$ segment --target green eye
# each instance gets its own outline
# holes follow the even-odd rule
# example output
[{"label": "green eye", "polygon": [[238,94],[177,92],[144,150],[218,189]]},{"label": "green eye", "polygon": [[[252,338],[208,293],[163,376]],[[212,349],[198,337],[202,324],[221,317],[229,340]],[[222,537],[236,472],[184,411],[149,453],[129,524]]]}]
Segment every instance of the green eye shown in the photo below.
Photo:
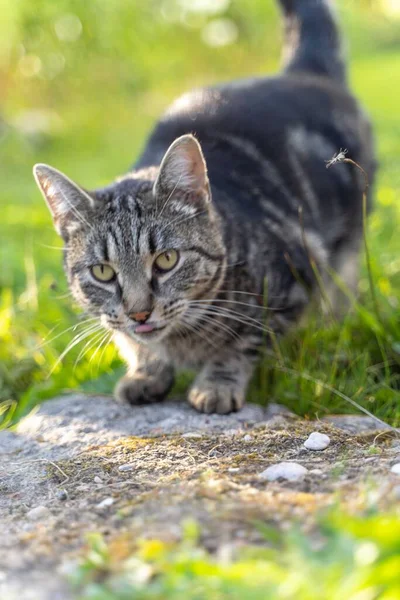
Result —
[{"label": "green eye", "polygon": [[168,250],[157,256],[154,262],[156,269],[162,272],[166,272],[170,270],[175,267],[177,263],[179,258],[179,253],[175,250]]},{"label": "green eye", "polygon": [[98,264],[91,267],[91,272],[94,278],[99,281],[104,282],[111,282],[115,278],[116,274],[114,270],[109,265],[103,264]]}]

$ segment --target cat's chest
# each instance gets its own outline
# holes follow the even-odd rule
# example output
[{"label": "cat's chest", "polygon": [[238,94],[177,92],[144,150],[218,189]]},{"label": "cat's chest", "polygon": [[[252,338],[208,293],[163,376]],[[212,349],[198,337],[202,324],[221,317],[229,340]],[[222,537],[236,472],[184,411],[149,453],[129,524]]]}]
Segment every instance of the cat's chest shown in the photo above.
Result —
[{"label": "cat's chest", "polygon": [[205,335],[202,331],[185,335],[176,335],[169,338],[163,342],[159,349],[163,355],[177,367],[183,366],[195,368],[207,361],[214,352],[219,349],[219,340],[213,338],[212,334]]}]

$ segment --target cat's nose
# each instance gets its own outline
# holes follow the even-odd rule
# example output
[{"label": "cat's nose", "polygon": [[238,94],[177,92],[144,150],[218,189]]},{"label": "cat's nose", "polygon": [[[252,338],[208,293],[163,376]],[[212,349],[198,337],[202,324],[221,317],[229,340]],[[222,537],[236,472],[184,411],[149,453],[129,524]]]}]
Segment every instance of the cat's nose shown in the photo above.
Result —
[{"label": "cat's nose", "polygon": [[151,313],[151,311],[144,311],[140,312],[133,312],[128,314],[128,317],[132,320],[139,323],[145,323],[149,317]]}]

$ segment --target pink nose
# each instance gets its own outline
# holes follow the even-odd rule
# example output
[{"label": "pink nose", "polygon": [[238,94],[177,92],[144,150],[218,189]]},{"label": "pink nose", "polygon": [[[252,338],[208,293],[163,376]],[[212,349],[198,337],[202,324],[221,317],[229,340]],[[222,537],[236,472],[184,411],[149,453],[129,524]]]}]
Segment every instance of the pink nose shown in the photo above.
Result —
[{"label": "pink nose", "polygon": [[149,312],[151,311],[143,311],[141,312],[131,313],[128,315],[130,319],[131,319],[137,322],[144,323],[149,317],[151,313]]}]

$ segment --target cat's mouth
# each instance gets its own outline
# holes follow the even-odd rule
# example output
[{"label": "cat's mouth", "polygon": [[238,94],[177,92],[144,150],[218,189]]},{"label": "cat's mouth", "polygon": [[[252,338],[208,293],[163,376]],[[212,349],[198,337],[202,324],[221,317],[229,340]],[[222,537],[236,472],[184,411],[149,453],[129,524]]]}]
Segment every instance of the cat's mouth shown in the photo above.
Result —
[{"label": "cat's mouth", "polygon": [[159,325],[156,323],[143,323],[145,324],[141,324],[134,326],[134,333],[137,334],[142,334],[146,335],[151,333],[158,332],[166,328],[166,325]]},{"label": "cat's mouth", "polygon": [[132,333],[137,337],[141,339],[149,339],[154,337],[158,337],[160,333],[164,331],[168,326],[165,324],[152,323],[151,322],[147,323],[134,325],[131,329]]},{"label": "cat's mouth", "polygon": [[108,320],[102,324],[109,329],[118,331],[122,331],[129,335],[134,336],[141,339],[146,339],[154,338],[162,332],[167,329],[169,323],[160,323],[154,322],[142,323],[138,323],[134,324],[131,322],[125,325],[119,321],[112,321]]}]

